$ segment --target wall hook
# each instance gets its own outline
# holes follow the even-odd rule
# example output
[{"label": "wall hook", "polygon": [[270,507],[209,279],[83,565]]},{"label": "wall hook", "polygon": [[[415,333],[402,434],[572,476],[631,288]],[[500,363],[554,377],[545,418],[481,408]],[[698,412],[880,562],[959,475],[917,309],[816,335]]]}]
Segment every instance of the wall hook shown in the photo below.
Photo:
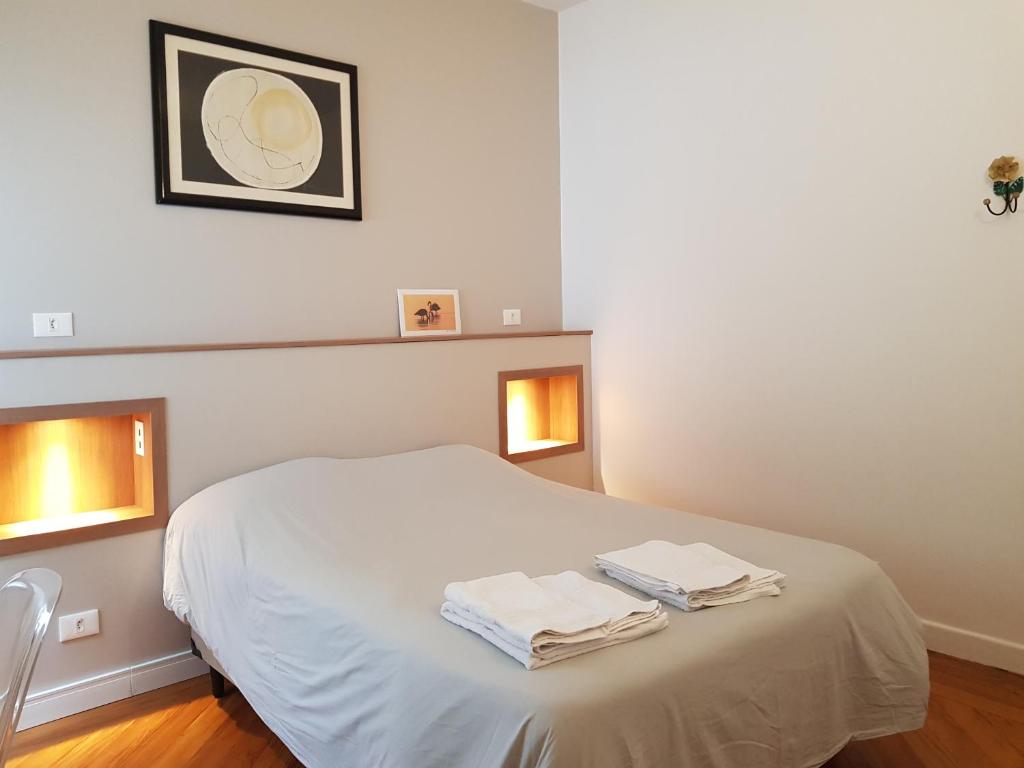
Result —
[{"label": "wall hook", "polygon": [[1024,190],[1024,178],[1021,174],[1020,162],[1014,156],[1002,156],[993,161],[989,166],[988,175],[993,182],[993,192],[1004,200],[1004,208],[997,212],[991,208],[991,198],[987,198],[982,202],[992,215],[1000,216],[1008,212],[1015,213],[1018,208],[1019,198]]}]

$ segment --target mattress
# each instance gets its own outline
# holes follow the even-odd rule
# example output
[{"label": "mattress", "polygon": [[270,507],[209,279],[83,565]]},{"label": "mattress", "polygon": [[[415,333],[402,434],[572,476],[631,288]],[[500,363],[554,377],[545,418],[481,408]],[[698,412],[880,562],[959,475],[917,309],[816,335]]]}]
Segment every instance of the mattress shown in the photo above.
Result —
[{"label": "mattress", "polygon": [[[849,741],[916,729],[924,723],[928,691],[927,659],[918,621],[877,563],[844,547],[586,492],[541,479],[469,445],[445,447],[371,459],[314,458],[291,461],[221,482],[188,499],[173,515],[167,531],[164,588],[165,605],[202,637],[226,673],[265,722],[306,766],[414,768],[666,768],[807,768],[821,765]],[[788,574],[782,596],[687,613],[670,608],[669,627],[648,637],[531,671],[475,635],[438,616],[445,584],[519,569],[534,576],[571,569],[638,595],[594,569],[592,555],[650,540],[705,541],[748,561]]]}]

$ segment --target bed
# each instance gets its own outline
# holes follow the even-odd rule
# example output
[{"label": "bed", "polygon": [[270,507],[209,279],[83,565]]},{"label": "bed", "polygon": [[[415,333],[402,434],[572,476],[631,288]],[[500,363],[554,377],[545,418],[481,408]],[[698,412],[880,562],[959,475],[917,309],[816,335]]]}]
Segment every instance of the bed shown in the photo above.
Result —
[{"label": "bed", "polygon": [[[916,729],[924,723],[928,693],[927,659],[918,621],[876,562],[843,547],[685,513],[646,506],[545,481],[473,446],[444,447],[370,459],[299,459],[233,478],[201,491],[174,512],[166,535],[164,602],[190,629],[212,663],[229,677],[264,721],[305,765],[396,768],[665,768],[808,768],[823,764],[849,741]],[[570,569],[630,591],[593,568],[592,555],[652,539],[708,542],[741,558],[788,574],[782,596],[687,613],[671,609],[668,629],[639,640],[529,671],[477,636],[443,620],[438,612],[445,584],[518,569],[535,576]]]}]

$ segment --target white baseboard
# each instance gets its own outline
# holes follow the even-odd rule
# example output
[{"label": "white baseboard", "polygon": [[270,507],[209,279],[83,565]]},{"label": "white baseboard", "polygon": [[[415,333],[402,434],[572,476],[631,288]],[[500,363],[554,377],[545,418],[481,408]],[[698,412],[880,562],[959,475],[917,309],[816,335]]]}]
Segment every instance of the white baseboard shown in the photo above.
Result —
[{"label": "white baseboard", "polygon": [[187,651],[152,660],[33,694],[27,698],[18,726],[19,731],[175,683],[205,674],[209,669],[206,663]]},{"label": "white baseboard", "polygon": [[195,656],[189,650],[175,655],[134,666],[131,671],[132,696],[143,693],[206,674],[209,670],[209,666],[202,660]]},{"label": "white baseboard", "polygon": [[925,641],[929,649],[960,658],[1024,675],[1024,645],[928,620],[923,620]]}]

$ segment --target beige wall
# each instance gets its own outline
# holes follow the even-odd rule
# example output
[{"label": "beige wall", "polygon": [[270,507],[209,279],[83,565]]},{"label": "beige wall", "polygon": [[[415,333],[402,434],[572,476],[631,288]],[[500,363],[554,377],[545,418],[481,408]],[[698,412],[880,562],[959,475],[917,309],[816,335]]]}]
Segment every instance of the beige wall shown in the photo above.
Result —
[{"label": "beige wall", "polygon": [[[372,456],[448,443],[469,443],[497,453],[498,370],[581,364],[587,366],[586,384],[589,392],[589,336],[569,336],[353,347],[30,360],[0,362],[0,407],[157,396],[167,397],[170,504],[172,509],[207,485],[239,473],[300,456]],[[57,614],[100,608],[102,635],[60,645],[54,631],[48,634],[31,688],[36,691],[188,649],[187,632],[161,604],[162,529],[0,559],[0,583],[22,567],[49,566],[62,574],[65,586]],[[520,465],[537,474],[583,487],[592,487],[592,454],[588,451]]]},{"label": "beige wall", "polygon": [[1024,153],[1024,113],[1016,77],[1024,18],[1011,0],[981,3],[908,1],[854,3],[661,0],[592,0],[560,14],[564,312],[566,325],[592,327],[601,473],[608,492],[850,545],[879,560],[929,626],[932,645],[1024,671],[1024,266],[1024,213],[995,220],[982,209],[988,162],[1000,153]]},{"label": "beige wall", "polygon": [[[465,332],[500,330],[502,308],[522,308],[523,330],[558,328],[560,320],[557,15],[515,0],[216,0],[101,0],[0,0],[0,169],[0,232],[0,349],[50,346],[372,336],[397,333],[396,288],[460,288]],[[147,21],[150,17],[358,65],[365,221],[355,222],[154,204],[152,121]],[[32,340],[31,312],[74,311],[78,336],[70,340]]]},{"label": "beige wall", "polygon": [[[523,331],[560,328],[557,16],[515,0],[309,0],[287,3],[258,0],[104,0],[98,3],[37,0],[0,0],[0,232],[0,349],[397,335],[396,288],[459,288],[465,333],[501,331],[501,308],[522,308]],[[351,348],[0,362],[0,407],[146,396],[168,396],[171,508],[207,484],[235,473],[300,455],[363,456],[460,440],[497,450],[497,370],[587,361],[590,339],[576,337]],[[358,65],[364,222],[155,205],[148,33],[150,17]],[[0,559],[0,579],[29,564],[55,567],[66,578],[60,613],[94,607],[102,609],[102,635],[61,646],[49,635],[32,687],[39,690],[188,648],[184,631],[162,607],[160,596],[161,531]],[[589,452],[528,465],[537,473],[588,486],[592,470]],[[32,311],[74,311],[77,335],[71,339],[32,340]]]}]

